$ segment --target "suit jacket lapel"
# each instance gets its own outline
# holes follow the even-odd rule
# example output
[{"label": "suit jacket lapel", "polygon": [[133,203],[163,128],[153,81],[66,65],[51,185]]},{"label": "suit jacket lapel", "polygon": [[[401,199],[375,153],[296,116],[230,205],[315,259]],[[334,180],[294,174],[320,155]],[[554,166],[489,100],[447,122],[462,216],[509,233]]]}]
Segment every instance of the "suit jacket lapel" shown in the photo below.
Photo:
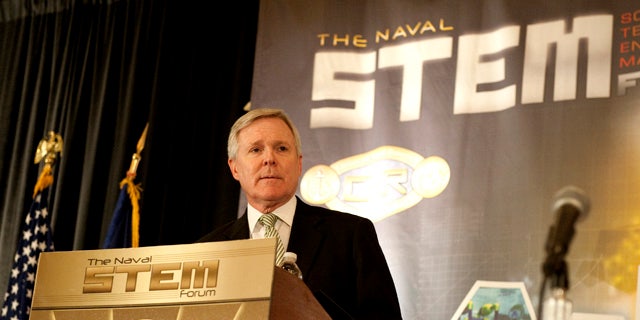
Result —
[{"label": "suit jacket lapel", "polygon": [[230,240],[250,239],[247,211],[229,227],[224,233],[224,237]]},{"label": "suit jacket lapel", "polygon": [[294,216],[293,225],[287,250],[296,253],[298,256],[297,263],[304,275],[312,271],[308,268],[313,265],[319,251],[327,235],[327,231],[323,226],[324,219],[318,208],[308,205],[297,198],[296,212]]}]

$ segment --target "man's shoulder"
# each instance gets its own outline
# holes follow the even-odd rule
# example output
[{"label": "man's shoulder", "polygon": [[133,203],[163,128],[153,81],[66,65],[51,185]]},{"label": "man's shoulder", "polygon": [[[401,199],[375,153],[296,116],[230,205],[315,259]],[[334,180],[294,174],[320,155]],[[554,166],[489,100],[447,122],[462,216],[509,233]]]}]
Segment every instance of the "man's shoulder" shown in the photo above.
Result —
[{"label": "man's shoulder", "polygon": [[233,231],[238,229],[237,225],[241,222],[242,217],[238,219],[235,219],[222,224],[218,226],[208,233],[195,242],[201,242],[222,241],[230,240],[234,239],[233,235],[235,232]]},{"label": "man's shoulder", "polygon": [[297,211],[298,210],[307,214],[315,215],[319,218],[338,220],[344,221],[345,223],[370,222],[372,221],[365,217],[350,213],[329,208],[322,206],[317,205],[309,204],[300,199],[299,198]]}]

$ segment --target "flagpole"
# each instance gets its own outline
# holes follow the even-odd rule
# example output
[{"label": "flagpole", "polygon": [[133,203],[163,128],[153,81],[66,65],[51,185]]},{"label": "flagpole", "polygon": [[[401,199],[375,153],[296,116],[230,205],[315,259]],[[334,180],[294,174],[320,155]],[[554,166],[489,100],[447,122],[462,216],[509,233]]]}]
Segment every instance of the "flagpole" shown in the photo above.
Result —
[{"label": "flagpole", "polygon": [[127,181],[129,194],[132,203],[131,232],[131,247],[139,247],[139,223],[140,219],[139,206],[139,201],[141,189],[140,184],[136,185],[134,184],[134,180],[137,175],[137,171],[138,165],[141,159],[141,155],[140,154],[144,147],[149,124],[147,123],[139,140],[136,147],[136,151],[133,155],[131,164],[125,180]]},{"label": "flagpole", "polygon": [[[139,201],[142,189],[140,184],[135,184],[136,172],[141,158],[140,154],[144,147],[148,128],[148,122],[137,144],[136,151],[133,155],[131,163],[125,177],[119,182],[120,192],[108,231],[103,244],[103,248],[114,248],[139,247],[139,228],[140,214]],[[127,197],[129,198],[129,203],[125,202]]]}]

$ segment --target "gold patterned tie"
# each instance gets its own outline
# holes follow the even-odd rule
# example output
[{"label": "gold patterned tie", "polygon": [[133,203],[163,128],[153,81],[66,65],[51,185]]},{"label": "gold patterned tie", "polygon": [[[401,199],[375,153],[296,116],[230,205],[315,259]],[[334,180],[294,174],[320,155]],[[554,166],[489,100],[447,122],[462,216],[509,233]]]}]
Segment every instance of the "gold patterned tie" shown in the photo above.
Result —
[{"label": "gold patterned tie", "polygon": [[275,224],[278,218],[275,214],[268,213],[270,214],[262,214],[258,221],[265,226],[265,238],[277,238],[276,262],[276,266],[281,266],[285,251],[284,246],[279,236],[277,229],[275,228]]}]

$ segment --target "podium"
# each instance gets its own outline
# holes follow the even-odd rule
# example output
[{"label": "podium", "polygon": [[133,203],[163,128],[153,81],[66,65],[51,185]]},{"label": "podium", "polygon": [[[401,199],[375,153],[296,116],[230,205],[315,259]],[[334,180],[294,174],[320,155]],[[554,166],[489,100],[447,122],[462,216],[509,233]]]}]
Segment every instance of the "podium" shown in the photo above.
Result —
[{"label": "podium", "polygon": [[316,299],[304,282],[281,268],[275,267],[273,287],[273,293],[270,312],[270,319],[315,319],[320,320],[325,319],[329,320],[331,318]]},{"label": "podium", "polygon": [[47,252],[40,254],[33,295],[30,320],[68,320],[72,319],[121,320],[142,319],[159,320],[292,319],[331,319],[303,281],[280,268],[274,266],[276,239],[254,239],[135,248]]}]

